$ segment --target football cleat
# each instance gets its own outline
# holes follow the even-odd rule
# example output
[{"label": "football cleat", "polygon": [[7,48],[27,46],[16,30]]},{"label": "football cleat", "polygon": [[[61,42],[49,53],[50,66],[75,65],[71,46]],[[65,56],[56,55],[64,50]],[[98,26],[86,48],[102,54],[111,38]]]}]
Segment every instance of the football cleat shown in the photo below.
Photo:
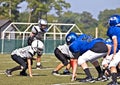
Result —
[{"label": "football cleat", "polygon": [[44,67],[41,65],[36,65],[36,69],[42,69]]},{"label": "football cleat", "polygon": [[99,75],[95,80],[98,81],[105,81],[110,80],[105,76],[104,75],[100,77]]},{"label": "football cleat", "polygon": [[96,79],[87,77],[85,78],[80,80],[79,82],[85,82],[94,83],[96,81],[94,80]]},{"label": "football cleat", "polygon": [[64,70],[63,73],[63,75],[70,75],[71,74],[69,70]]},{"label": "football cleat", "polygon": [[26,72],[22,72],[21,70],[20,75],[21,76],[27,76],[27,73]]},{"label": "football cleat", "polygon": [[12,74],[11,70],[7,69],[5,72],[5,73],[8,77],[12,76]]},{"label": "football cleat", "polygon": [[111,82],[106,85],[118,85],[118,83],[116,82]]},{"label": "football cleat", "polygon": [[55,76],[61,75],[57,72],[59,71],[52,71],[52,75],[57,75]]},{"label": "football cleat", "polygon": [[117,73],[117,78],[120,79],[120,72]]}]

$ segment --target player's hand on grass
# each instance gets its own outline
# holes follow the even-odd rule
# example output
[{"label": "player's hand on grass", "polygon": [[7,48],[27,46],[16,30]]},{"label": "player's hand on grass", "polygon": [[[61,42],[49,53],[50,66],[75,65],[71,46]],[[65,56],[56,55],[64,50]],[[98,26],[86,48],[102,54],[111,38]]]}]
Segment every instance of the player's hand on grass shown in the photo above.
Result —
[{"label": "player's hand on grass", "polygon": [[76,79],[76,74],[74,77],[73,75],[71,81],[75,81]]},{"label": "player's hand on grass", "polygon": [[29,74],[30,77],[33,77],[32,74]]}]

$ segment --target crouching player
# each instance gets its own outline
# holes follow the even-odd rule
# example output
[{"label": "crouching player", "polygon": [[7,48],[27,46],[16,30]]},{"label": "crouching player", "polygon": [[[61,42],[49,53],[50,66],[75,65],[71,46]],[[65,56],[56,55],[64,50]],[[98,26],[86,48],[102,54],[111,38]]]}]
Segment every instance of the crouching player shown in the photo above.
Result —
[{"label": "crouching player", "polygon": [[11,58],[17,63],[19,64],[19,65],[13,68],[9,69],[8,68],[5,72],[7,76],[12,76],[12,72],[18,70],[22,70],[20,73],[21,76],[27,76],[26,70],[28,69],[29,73],[29,76],[32,77],[32,68],[31,64],[32,66],[32,61],[33,57],[36,53],[42,55],[44,47],[44,44],[39,40],[34,40],[31,45],[32,46],[28,46],[14,50],[11,54]]},{"label": "crouching player", "polygon": [[59,70],[65,66],[66,66],[66,68],[63,72],[63,74],[70,74],[70,71],[69,70],[71,66],[69,62],[72,60],[73,61],[74,56],[72,54],[69,49],[69,44],[76,39],[77,39],[78,35],[74,34],[76,33],[70,32],[72,33],[68,33],[70,34],[66,36],[70,36],[69,35],[72,37],[69,37],[73,39],[66,40],[66,43],[68,44],[60,45],[54,50],[54,53],[57,58],[57,59],[61,61],[62,62],[58,65],[57,66],[52,72],[53,75],[60,75],[58,72]]},{"label": "crouching player", "polygon": [[[106,55],[108,51],[108,49],[106,45],[102,39],[88,39],[90,38],[84,35],[86,34],[83,34],[81,35],[74,41],[70,44],[69,48],[72,53],[76,55],[76,54],[78,55],[74,57],[78,57],[78,65],[80,65],[83,69],[87,77],[81,80],[80,82],[91,82],[91,83],[95,82],[95,81],[91,74],[89,70],[89,68],[87,64],[88,61],[90,61],[95,67],[98,73],[98,78],[95,80],[101,80],[103,77],[103,73],[99,64],[97,60],[98,58],[102,58],[101,57]],[[76,73],[73,73],[73,76],[75,76],[74,74]]]}]

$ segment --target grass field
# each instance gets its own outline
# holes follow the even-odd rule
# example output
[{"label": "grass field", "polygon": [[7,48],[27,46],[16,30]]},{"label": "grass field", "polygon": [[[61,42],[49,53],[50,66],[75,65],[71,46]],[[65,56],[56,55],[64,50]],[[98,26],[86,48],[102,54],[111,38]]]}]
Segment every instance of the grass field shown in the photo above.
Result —
[{"label": "grass field", "polygon": [[[28,75],[27,77],[19,76],[19,73],[20,71],[13,72],[13,76],[11,77],[7,77],[4,73],[5,70],[9,68],[11,68],[17,65],[14,61],[13,62],[9,54],[0,54],[0,85],[105,85],[110,81],[105,82],[101,82],[89,83],[82,83],[78,81],[71,82],[70,79],[71,81],[71,76],[55,76],[51,75],[52,70],[59,64],[59,62],[54,55],[44,55],[42,58],[42,64],[44,68],[40,70],[35,69],[36,62],[34,60],[34,63],[32,67],[33,69],[33,76],[31,79]],[[85,76],[85,75],[81,68],[79,67],[78,66],[77,72],[77,76],[78,80],[80,78],[84,78]],[[95,69],[94,68],[90,68],[91,72],[94,77],[97,77],[97,73]],[[61,74],[65,68],[64,68],[59,71]],[[92,67],[92,66],[90,63],[89,65]]]}]

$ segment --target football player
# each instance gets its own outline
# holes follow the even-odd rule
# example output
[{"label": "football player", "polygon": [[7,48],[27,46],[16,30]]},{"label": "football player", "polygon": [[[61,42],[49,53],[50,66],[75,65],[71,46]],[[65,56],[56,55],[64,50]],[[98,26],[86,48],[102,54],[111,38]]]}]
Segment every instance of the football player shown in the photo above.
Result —
[{"label": "football player", "polygon": [[[52,71],[52,73],[53,75],[59,75],[59,73],[58,72],[63,67],[66,66],[66,69],[64,70],[63,74],[70,74],[69,68],[70,69],[71,66],[70,66],[70,62],[69,61],[75,57],[72,55],[72,53],[70,52],[69,47],[68,45],[75,40],[78,38],[78,35],[73,32],[70,32],[69,35],[66,36],[70,36],[69,38],[66,38],[70,40],[66,40],[66,43],[64,45],[60,45],[54,50],[54,53],[55,55],[57,57],[57,59],[61,61],[61,63],[59,65],[57,65],[57,67],[54,69],[54,71]],[[70,39],[69,38],[70,38]],[[66,44],[67,43],[67,44]]]},{"label": "football player", "polygon": [[5,72],[7,76],[12,76],[12,72],[18,70],[22,70],[20,73],[21,76],[27,76],[26,70],[28,69],[29,73],[29,76],[32,77],[32,68],[31,64],[32,66],[32,61],[33,57],[36,53],[40,55],[44,54],[43,53],[44,45],[42,42],[43,41],[38,40],[34,40],[31,45],[32,46],[28,46],[14,50],[11,54],[11,58],[18,64],[19,64],[19,65],[13,68],[9,69],[8,68]]},{"label": "football player", "polygon": [[81,82],[91,82],[91,83],[95,82],[95,81],[92,76],[89,70],[87,63],[89,61],[94,65],[98,73],[99,74],[97,79],[95,80],[99,80],[103,79],[103,73],[100,66],[98,61],[97,60],[98,58],[102,58],[101,57],[106,55],[108,50],[108,49],[105,43],[104,44],[104,40],[100,38],[96,39],[92,39],[92,38],[87,36],[86,34],[83,34],[81,35],[74,41],[70,44],[69,48],[71,52],[75,55],[77,56],[74,56],[78,58],[78,65],[80,65],[83,69],[85,73],[87,76],[85,79],[81,80]]},{"label": "football player", "polygon": [[106,80],[105,81],[109,79],[110,75],[110,71],[108,67],[110,62],[111,62],[113,50],[113,45],[112,40],[108,38],[109,39],[104,40],[106,41],[106,45],[108,46],[108,51],[107,55],[103,58],[102,65],[103,69],[103,73],[106,77]]},{"label": "football player", "polygon": [[[32,42],[37,39],[38,40],[42,40],[43,38],[44,33],[48,32],[47,31],[47,24],[48,24],[46,20],[42,19],[41,18],[38,22],[38,26],[33,26],[31,32],[30,37],[28,39],[28,45],[31,45]],[[41,55],[37,54],[37,60],[36,58],[37,63],[36,67],[37,69],[41,69],[42,67],[40,60],[41,62]]]},{"label": "football player", "polygon": [[[112,59],[109,66],[111,72],[112,80],[108,85],[118,85],[117,80],[117,71],[116,67],[120,61],[120,57],[119,59],[120,55],[120,15],[114,15],[110,16],[110,17],[108,21],[109,26],[107,32],[107,36],[112,40],[113,44],[113,50],[114,48],[113,53]],[[117,51],[118,48],[118,53]]]}]

